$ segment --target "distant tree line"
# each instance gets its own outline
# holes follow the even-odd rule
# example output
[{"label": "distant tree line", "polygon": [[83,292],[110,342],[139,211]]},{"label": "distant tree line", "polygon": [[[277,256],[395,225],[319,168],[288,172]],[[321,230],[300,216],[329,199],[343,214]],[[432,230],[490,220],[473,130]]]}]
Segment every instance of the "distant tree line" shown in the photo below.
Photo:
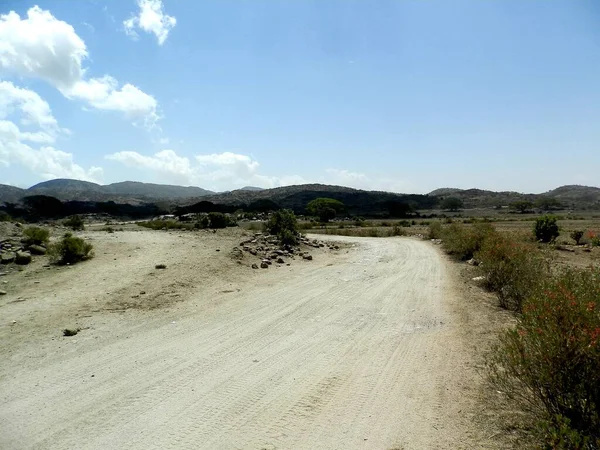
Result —
[{"label": "distant tree line", "polygon": [[430,209],[436,206],[438,202],[437,198],[421,195],[410,195],[400,196],[387,193],[340,195],[329,197],[319,196],[319,192],[303,192],[282,200],[282,205],[270,199],[259,199],[246,204],[223,204],[206,201],[201,201],[190,205],[180,206],[170,205],[164,202],[135,204],[85,201],[61,201],[54,197],[43,195],[36,195],[25,197],[18,203],[8,203],[0,204],[0,215],[8,216],[33,222],[50,219],[59,219],[75,215],[96,214],[106,214],[114,217],[127,218],[134,220],[168,214],[183,215],[216,212],[225,214],[241,211],[249,213],[264,213],[288,209],[299,215],[308,215],[329,220],[337,216],[352,216],[394,218],[405,218],[418,215],[417,209]]}]

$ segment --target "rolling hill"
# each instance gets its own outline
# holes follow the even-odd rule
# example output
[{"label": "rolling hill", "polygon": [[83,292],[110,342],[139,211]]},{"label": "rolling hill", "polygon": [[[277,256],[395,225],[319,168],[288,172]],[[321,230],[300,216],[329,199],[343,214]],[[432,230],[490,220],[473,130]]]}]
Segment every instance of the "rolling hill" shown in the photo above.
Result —
[{"label": "rolling hill", "polygon": [[0,185],[0,203],[7,202],[16,202],[24,197],[34,195],[44,195],[54,197],[62,201],[114,201],[118,203],[132,203],[149,202],[161,200],[174,200],[213,194],[215,193],[198,187],[189,187],[136,182],[129,181],[103,185],[84,181],[68,179],[55,179],[34,185],[28,189],[21,189],[10,186]]}]

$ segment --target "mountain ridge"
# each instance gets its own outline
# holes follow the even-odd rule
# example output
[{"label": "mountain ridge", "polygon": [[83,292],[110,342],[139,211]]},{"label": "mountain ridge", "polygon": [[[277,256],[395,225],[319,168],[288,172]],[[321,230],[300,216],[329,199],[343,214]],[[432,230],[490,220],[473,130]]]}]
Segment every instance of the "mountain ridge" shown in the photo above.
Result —
[{"label": "mountain ridge", "polygon": [[303,202],[309,201],[317,196],[327,196],[353,202],[369,202],[376,198],[378,202],[401,201],[411,202],[417,207],[433,204],[445,197],[459,197],[467,208],[484,208],[506,206],[515,201],[522,200],[534,201],[541,198],[551,198],[559,201],[566,207],[600,209],[600,187],[577,185],[564,185],[540,194],[522,193],[511,191],[494,191],[479,189],[440,188],[423,195],[419,194],[405,194],[377,191],[369,191],[342,186],[313,183],[265,189],[249,186],[226,192],[218,193],[194,186],[184,186],[127,181],[102,185],[90,182],[70,179],[55,179],[36,184],[27,189],[0,184],[0,204],[5,202],[16,203],[25,197],[35,195],[47,195],[63,201],[109,201],[136,204],[168,201],[175,205],[187,205],[203,201],[229,205],[250,203],[262,200],[269,200],[279,204],[297,207]]}]

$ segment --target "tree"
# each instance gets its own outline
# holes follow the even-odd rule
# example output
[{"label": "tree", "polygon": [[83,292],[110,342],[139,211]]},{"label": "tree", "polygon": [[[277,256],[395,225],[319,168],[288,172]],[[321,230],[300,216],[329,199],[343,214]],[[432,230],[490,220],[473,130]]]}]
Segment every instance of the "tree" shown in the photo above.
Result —
[{"label": "tree", "polygon": [[269,199],[261,199],[254,201],[248,205],[246,209],[249,211],[258,212],[263,212],[276,211],[282,208],[277,204],[277,203]]},{"label": "tree", "polygon": [[576,242],[576,245],[579,245],[582,238],[584,234],[584,231],[580,230],[576,230],[570,233],[570,237]]},{"label": "tree", "polygon": [[533,203],[531,201],[525,200],[519,200],[509,204],[510,209],[524,213],[533,207]]},{"label": "tree", "polygon": [[317,216],[321,222],[327,222],[332,219],[335,218],[338,213],[345,211],[345,205],[341,202],[337,200],[329,198],[318,198],[309,202],[306,209],[307,209],[308,213],[314,216]]},{"label": "tree", "polygon": [[441,205],[440,205],[442,209],[453,211],[457,211],[463,207],[463,201],[460,199],[456,197],[447,197],[442,200]]},{"label": "tree", "polygon": [[229,223],[229,218],[224,214],[220,212],[211,212],[208,214],[209,222],[209,227],[213,229],[222,228],[226,228]]},{"label": "tree", "polygon": [[541,242],[546,243],[553,241],[559,236],[559,228],[557,222],[557,218],[554,216],[548,215],[537,218],[534,227],[534,234],[537,240]]},{"label": "tree", "polygon": [[559,209],[563,207],[562,203],[558,200],[554,198],[550,197],[544,197],[546,196],[536,199],[535,204],[537,207],[545,211]]},{"label": "tree", "polygon": [[395,200],[391,200],[384,203],[387,208],[390,217],[401,217],[399,218],[407,217],[413,210],[410,204],[400,201]]}]

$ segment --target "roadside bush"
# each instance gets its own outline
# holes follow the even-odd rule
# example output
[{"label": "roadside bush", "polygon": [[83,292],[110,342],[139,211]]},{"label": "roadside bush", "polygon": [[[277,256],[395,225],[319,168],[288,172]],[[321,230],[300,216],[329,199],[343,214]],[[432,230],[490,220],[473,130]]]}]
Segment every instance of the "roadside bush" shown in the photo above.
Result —
[{"label": "roadside bush", "polygon": [[517,326],[503,335],[499,343],[490,354],[487,362],[491,380],[499,390],[522,400],[535,411],[542,414],[546,425],[542,429],[548,448],[583,449],[600,449],[600,270],[596,269],[575,271],[571,269],[552,279],[547,279],[540,288],[532,292],[523,305],[523,313],[519,316]]},{"label": "roadside bush", "polygon": [[25,240],[26,245],[43,245],[47,243],[49,239],[50,234],[48,230],[40,227],[31,226],[24,229],[23,233]]},{"label": "roadside bush", "polygon": [[473,258],[476,252],[480,250],[485,240],[495,232],[494,228],[488,224],[476,224],[472,226],[467,226],[456,223],[452,223],[447,229],[443,230],[442,237],[444,250],[450,255],[459,260],[467,260]]},{"label": "roadside bush", "polygon": [[7,222],[12,220],[12,218],[9,214],[4,211],[0,211],[0,222]]},{"label": "roadside bush", "polygon": [[488,289],[496,293],[501,307],[518,312],[521,311],[524,300],[536,292],[539,286],[550,274],[549,266],[542,254],[534,249],[532,245],[515,241],[498,233],[489,235],[483,243],[480,251],[476,254],[476,258],[481,262],[480,270],[485,278],[485,284]]},{"label": "roadside bush", "polygon": [[396,225],[396,226],[393,227],[391,233],[392,236],[402,236],[406,235],[406,233],[401,226]]},{"label": "roadside bush", "polygon": [[571,240],[572,239],[575,241],[576,245],[579,245],[582,238],[583,238],[584,232],[585,231],[580,230],[576,230],[570,233]]},{"label": "roadside bush", "polygon": [[138,222],[136,225],[155,230],[161,230],[166,229],[164,230],[177,229],[190,229],[193,225],[184,223],[174,220],[150,220],[152,221]]},{"label": "roadside bush", "polygon": [[266,224],[266,229],[270,234],[278,236],[284,244],[293,245],[297,243],[298,225],[296,217],[292,210],[284,209],[272,214]]},{"label": "roadside bush", "polygon": [[72,264],[89,259],[93,257],[93,245],[80,238],[74,236],[70,233],[66,233],[60,241],[50,246],[48,252],[54,262],[61,264]]},{"label": "roadside bush", "polygon": [[63,222],[63,225],[70,228],[75,231],[81,231],[85,229],[84,221],[83,220],[80,216],[76,215],[74,215],[69,218]]},{"label": "roadside bush", "polygon": [[217,229],[226,228],[229,223],[229,219],[224,213],[216,212],[211,212],[208,214],[209,226],[212,229]]},{"label": "roadside bush", "polygon": [[547,243],[554,241],[559,235],[559,228],[557,224],[557,217],[550,215],[546,215],[536,219],[533,232],[537,241]]},{"label": "roadside bush", "polygon": [[210,223],[209,217],[207,215],[203,215],[198,219],[194,225],[195,230],[196,229],[205,229],[209,227]]},{"label": "roadside bush", "polygon": [[443,230],[442,224],[438,221],[434,221],[429,224],[428,233],[428,238],[431,239],[441,239]]}]

